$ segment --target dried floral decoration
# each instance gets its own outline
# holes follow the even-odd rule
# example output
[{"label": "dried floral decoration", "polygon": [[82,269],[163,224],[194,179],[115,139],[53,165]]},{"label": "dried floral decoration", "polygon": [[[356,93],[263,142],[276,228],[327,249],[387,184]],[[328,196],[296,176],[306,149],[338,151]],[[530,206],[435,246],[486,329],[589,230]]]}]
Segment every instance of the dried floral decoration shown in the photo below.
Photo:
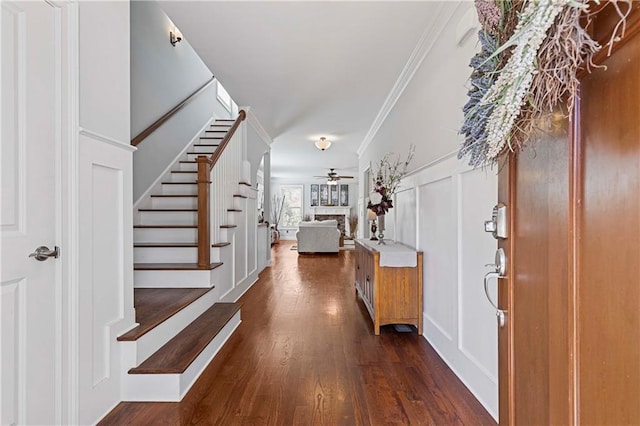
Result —
[{"label": "dried floral decoration", "polygon": [[[494,164],[502,153],[521,149],[538,129],[540,123],[566,100],[570,114],[574,104],[578,87],[577,73],[582,67],[592,65],[592,57],[601,48],[584,29],[581,23],[588,22],[588,0],[528,0],[524,1],[476,0],[476,7],[482,28],[479,34],[481,50],[470,62],[473,68],[469,100],[463,109],[465,119],[460,132],[466,137],[457,157],[469,156],[469,164],[475,167]],[[611,36],[610,46],[624,34],[625,19],[630,10],[630,0],[622,0],[629,5],[624,12],[615,1],[611,2],[620,16],[620,22]]]},{"label": "dried floral decoration", "polygon": [[[393,208],[392,197],[399,187],[402,178],[407,172],[407,168],[413,157],[415,150],[415,146],[411,145],[406,160],[402,161],[396,156],[394,160],[392,153],[387,153],[377,164],[377,170],[373,175],[373,185],[374,189],[371,193],[367,208],[371,210],[378,216],[386,214],[390,208]],[[371,166],[369,170],[374,170]]]}]

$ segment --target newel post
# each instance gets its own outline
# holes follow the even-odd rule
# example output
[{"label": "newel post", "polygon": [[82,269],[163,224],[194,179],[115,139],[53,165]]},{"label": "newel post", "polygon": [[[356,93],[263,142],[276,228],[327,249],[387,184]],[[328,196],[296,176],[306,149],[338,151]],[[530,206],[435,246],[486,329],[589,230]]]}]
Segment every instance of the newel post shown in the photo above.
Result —
[{"label": "newel post", "polygon": [[211,249],[210,232],[210,177],[209,160],[207,156],[197,156],[197,230],[198,258],[197,264],[199,268],[209,268],[211,263],[210,256]]}]

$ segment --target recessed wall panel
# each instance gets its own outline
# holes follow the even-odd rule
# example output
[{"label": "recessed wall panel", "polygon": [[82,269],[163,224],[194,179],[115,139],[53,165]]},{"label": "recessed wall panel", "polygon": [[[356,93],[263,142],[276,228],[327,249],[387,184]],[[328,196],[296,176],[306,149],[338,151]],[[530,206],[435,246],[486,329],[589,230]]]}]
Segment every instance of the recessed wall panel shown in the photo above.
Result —
[{"label": "recessed wall panel", "polygon": [[[490,342],[497,342],[497,329],[494,310],[483,292],[483,277],[490,269],[484,265],[494,263],[494,254],[497,247],[496,239],[484,231],[484,220],[489,218],[496,198],[497,180],[495,173],[476,169],[459,174],[460,226],[459,236],[460,252],[459,307],[458,311],[459,319],[459,348],[464,354],[493,380],[497,383],[497,344],[486,344]],[[494,301],[497,301],[496,283],[493,279],[490,283],[490,293]]]},{"label": "recessed wall panel", "polygon": [[[123,227],[122,223],[123,183],[122,171],[97,164],[93,164],[91,169],[92,191],[93,196],[91,205],[92,229],[91,254],[92,264],[92,280],[91,284],[93,309],[92,362],[93,386],[110,377],[110,355],[112,342],[110,338],[110,325],[122,318],[123,258]],[[114,287],[118,287],[118,291],[113,291]]]},{"label": "recessed wall panel", "polygon": [[397,193],[394,208],[396,216],[396,229],[395,240],[411,247],[416,248],[416,193],[415,189],[410,189]]},{"label": "recessed wall panel", "polygon": [[455,214],[455,193],[452,177],[442,179],[418,187],[419,201],[419,236],[424,254],[423,274],[424,286],[424,312],[428,321],[432,322],[448,340],[455,339],[455,309],[450,308],[457,305],[456,295],[457,277],[457,255],[456,246],[457,234]]}]

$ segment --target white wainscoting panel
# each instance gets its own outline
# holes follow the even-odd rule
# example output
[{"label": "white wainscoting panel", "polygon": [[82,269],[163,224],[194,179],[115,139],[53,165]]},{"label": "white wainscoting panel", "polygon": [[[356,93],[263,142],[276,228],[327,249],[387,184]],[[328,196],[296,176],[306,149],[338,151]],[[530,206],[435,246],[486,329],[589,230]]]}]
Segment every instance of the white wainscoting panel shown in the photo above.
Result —
[{"label": "white wainscoting panel", "polygon": [[109,142],[85,129],[80,133],[79,142],[79,266],[78,313],[80,317],[78,343],[79,423],[94,423],[120,401],[121,374],[131,367],[122,365],[117,336],[134,325],[133,293],[132,200],[132,154],[129,144]]},{"label": "white wainscoting panel", "polygon": [[[497,341],[497,330],[495,321],[486,321],[495,316],[495,311],[486,299],[481,281],[484,274],[491,270],[483,265],[493,263],[496,246],[496,241],[484,232],[484,220],[488,217],[495,203],[496,191],[495,186],[486,184],[495,180],[495,175],[487,176],[493,172],[477,169],[460,173],[458,198],[460,226],[459,255],[459,307],[458,311],[459,331],[459,349],[491,379],[497,384],[497,345],[487,345],[485,341]],[[495,284],[492,295],[496,301]],[[474,282],[478,285],[468,285]]]},{"label": "white wainscoting panel", "polygon": [[394,209],[396,225],[395,240],[411,247],[417,247],[417,230],[416,211],[417,195],[416,189],[412,188],[397,193],[395,200]]},{"label": "white wainscoting panel", "polygon": [[253,273],[258,268],[257,261],[257,218],[256,199],[250,197],[247,201],[246,219],[247,231],[247,241],[246,245],[247,255],[247,274]]},{"label": "white wainscoting panel", "polygon": [[123,245],[123,171],[93,163],[91,169],[92,198],[90,211],[91,217],[91,240],[90,261],[92,266],[91,281],[86,283],[86,291],[92,292],[92,360],[92,387],[96,386],[111,376],[110,349],[110,340],[109,325],[123,319],[122,307],[123,269],[122,249]]},{"label": "white wainscoting panel", "polygon": [[[424,312],[424,336],[439,354],[489,412],[497,419],[498,410],[497,355],[497,328],[495,316],[484,295],[483,287],[484,265],[493,261],[497,245],[492,236],[483,231],[483,223],[490,215],[497,198],[497,177],[495,171],[473,170],[458,161],[453,153],[427,165],[403,179],[402,186],[405,190],[397,195],[395,211],[398,239],[406,243],[411,240],[410,230],[415,229],[416,247],[424,252],[423,276]],[[413,225],[408,223],[413,216]]]},{"label": "white wainscoting panel", "polygon": [[456,263],[456,251],[457,231],[454,206],[454,181],[449,177],[420,186],[418,190],[420,200],[419,209],[419,240],[425,243],[421,246],[424,253],[423,273],[424,281],[424,309],[430,328],[434,327],[449,340],[453,340],[456,336],[455,310],[451,307],[456,305],[457,292],[456,287],[457,272]]}]

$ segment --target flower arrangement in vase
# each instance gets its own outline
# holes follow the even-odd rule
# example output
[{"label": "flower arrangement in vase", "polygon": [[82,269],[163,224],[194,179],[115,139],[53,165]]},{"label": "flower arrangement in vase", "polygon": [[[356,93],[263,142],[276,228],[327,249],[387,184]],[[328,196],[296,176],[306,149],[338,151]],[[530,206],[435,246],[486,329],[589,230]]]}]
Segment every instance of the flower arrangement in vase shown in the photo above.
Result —
[{"label": "flower arrangement in vase", "polygon": [[384,244],[384,216],[393,206],[393,196],[398,189],[402,178],[406,175],[408,166],[413,157],[415,150],[415,146],[411,145],[406,159],[403,161],[398,157],[388,152],[377,164],[377,170],[370,166],[370,170],[374,171],[372,179],[373,181],[373,191],[370,193],[367,208],[376,214],[378,221],[378,244]]}]

